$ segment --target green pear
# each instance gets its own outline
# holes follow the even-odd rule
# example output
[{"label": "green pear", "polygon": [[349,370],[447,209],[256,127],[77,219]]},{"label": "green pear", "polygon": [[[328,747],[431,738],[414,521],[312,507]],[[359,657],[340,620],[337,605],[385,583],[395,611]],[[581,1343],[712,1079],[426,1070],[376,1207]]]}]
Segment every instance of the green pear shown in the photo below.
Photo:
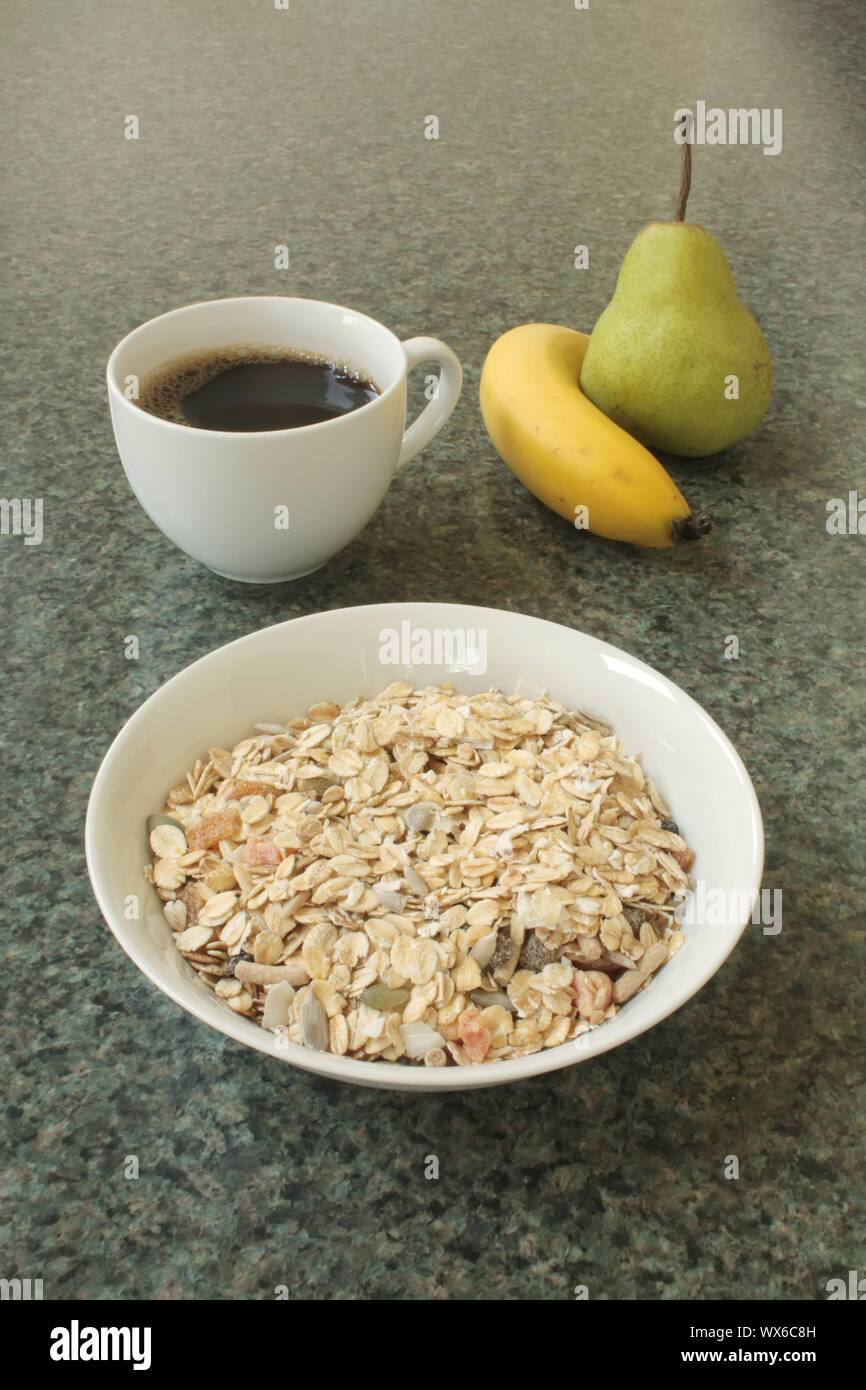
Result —
[{"label": "green pear", "polygon": [[638,234],[622,262],[613,298],[593,328],[581,373],[580,388],[611,419],[651,449],[697,458],[713,454],[746,437],[757,425],[766,411],[771,391],[771,355],[760,328],[739,299],[729,265],[717,240],[700,225],[677,220],[651,223]]}]

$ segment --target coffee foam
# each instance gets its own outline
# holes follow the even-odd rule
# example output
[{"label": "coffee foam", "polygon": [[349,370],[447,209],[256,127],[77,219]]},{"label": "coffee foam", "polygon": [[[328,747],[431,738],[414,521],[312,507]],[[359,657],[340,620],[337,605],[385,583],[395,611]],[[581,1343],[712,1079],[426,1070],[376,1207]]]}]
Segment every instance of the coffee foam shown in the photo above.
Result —
[{"label": "coffee foam", "polygon": [[139,397],[136,404],[148,413],[173,423],[190,426],[183,403],[193,393],[224,371],[241,363],[264,363],[276,361],[304,362],[330,368],[353,383],[370,386],[378,392],[378,388],[366,372],[334,357],[293,348],[252,343],[194,350],[176,357],[145,374],[139,384]]}]

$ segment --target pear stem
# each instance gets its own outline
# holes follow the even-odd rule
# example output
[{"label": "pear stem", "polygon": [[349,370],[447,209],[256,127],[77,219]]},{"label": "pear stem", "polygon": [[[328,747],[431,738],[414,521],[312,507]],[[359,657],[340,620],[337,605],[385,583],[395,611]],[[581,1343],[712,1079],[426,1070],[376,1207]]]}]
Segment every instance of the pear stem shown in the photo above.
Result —
[{"label": "pear stem", "polygon": [[692,164],[691,143],[688,138],[683,145],[683,163],[678,202],[673,222],[683,222],[685,218],[685,212],[690,190]]}]

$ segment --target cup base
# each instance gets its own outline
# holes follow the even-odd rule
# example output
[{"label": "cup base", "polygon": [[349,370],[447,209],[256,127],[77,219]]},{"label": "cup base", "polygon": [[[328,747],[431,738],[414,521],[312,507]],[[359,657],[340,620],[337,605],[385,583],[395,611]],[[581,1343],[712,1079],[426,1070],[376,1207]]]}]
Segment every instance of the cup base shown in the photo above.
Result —
[{"label": "cup base", "polygon": [[206,566],[211,572],[222,578],[235,582],[253,585],[274,585],[293,582],[316,572],[325,566],[329,562],[325,560],[307,570],[270,579],[261,579],[244,576],[221,571],[211,566]]}]

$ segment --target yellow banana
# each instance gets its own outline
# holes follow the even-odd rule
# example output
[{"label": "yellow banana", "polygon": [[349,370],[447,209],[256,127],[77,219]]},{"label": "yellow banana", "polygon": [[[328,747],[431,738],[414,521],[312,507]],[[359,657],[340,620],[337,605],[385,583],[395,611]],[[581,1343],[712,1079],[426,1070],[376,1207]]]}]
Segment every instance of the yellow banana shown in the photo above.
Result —
[{"label": "yellow banana", "polygon": [[534,322],[511,329],[494,342],[485,360],[480,383],[480,405],[485,425],[495,449],[512,471],[542,502],[573,523],[607,538],[661,548],[705,532],[711,523],[705,513],[693,517],[688,504],[664,468],[651,453],[597,408],[580,390],[579,377],[590,336],[561,326]]}]

